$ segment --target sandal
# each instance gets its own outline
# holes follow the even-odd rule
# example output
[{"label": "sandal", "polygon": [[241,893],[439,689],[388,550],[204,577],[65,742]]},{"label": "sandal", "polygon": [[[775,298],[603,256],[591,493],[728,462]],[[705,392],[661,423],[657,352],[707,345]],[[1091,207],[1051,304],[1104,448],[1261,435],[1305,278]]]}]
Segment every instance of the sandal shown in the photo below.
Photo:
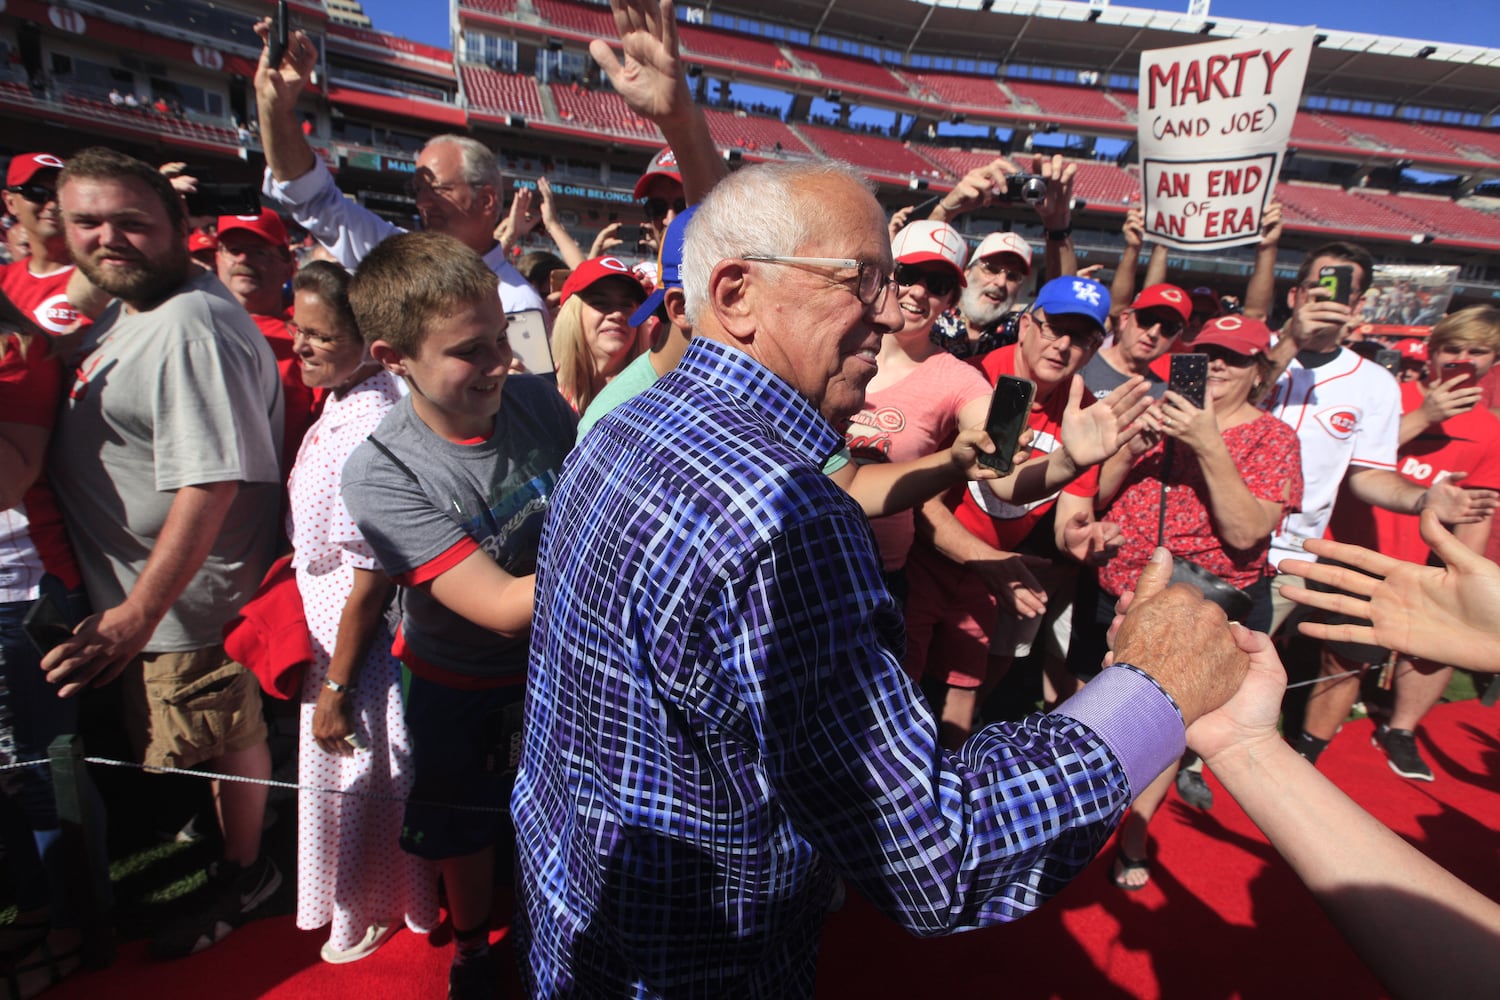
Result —
[{"label": "sandal", "polygon": [[5,972],[4,1000],[27,1000],[60,983],[72,974],[82,968],[83,960],[81,944],[62,950],[54,950],[50,941],[43,939],[34,950]]},{"label": "sandal", "polygon": [[[1149,883],[1150,859],[1134,859],[1127,856],[1121,848],[1116,855],[1112,877],[1113,884],[1123,890],[1133,892],[1138,891]],[[1146,880],[1136,884],[1125,881],[1129,874],[1138,871],[1145,872],[1148,876]]]}]

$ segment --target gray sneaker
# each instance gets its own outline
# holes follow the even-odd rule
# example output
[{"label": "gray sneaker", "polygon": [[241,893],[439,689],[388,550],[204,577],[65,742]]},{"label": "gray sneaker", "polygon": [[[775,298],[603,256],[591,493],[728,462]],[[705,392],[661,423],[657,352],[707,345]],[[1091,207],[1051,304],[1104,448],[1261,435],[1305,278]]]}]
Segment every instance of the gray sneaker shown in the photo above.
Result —
[{"label": "gray sneaker", "polygon": [[1434,780],[1434,774],[1417,749],[1413,731],[1394,729],[1382,725],[1376,730],[1372,742],[1385,751],[1390,768],[1397,774],[1407,779],[1430,782]]},{"label": "gray sneaker", "polygon": [[269,856],[264,855],[245,868],[222,861],[211,864],[208,873],[208,897],[200,907],[165,924],[151,940],[149,951],[156,958],[177,958],[197,953],[219,942],[244,923],[270,913],[270,903],[283,881],[282,873]]},{"label": "gray sneaker", "polygon": [[1213,794],[1201,772],[1183,768],[1178,773],[1175,780],[1175,786],[1182,799],[1190,805],[1201,810],[1210,810],[1213,805]]}]

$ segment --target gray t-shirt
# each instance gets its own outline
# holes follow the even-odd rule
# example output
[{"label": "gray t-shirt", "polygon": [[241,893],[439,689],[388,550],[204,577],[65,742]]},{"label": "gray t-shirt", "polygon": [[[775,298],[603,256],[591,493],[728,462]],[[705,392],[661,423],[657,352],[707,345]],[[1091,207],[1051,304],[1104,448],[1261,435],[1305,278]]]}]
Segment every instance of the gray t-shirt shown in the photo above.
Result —
[{"label": "gray t-shirt", "polygon": [[[1101,399],[1129,380],[1132,376],[1121,373],[1108,363],[1100,354],[1096,353],[1080,371],[1086,386],[1096,399]],[[1167,382],[1149,370],[1145,373],[1148,383],[1148,394],[1155,399],[1162,398],[1167,388]]]},{"label": "gray t-shirt", "polygon": [[49,467],[93,607],[100,611],[120,604],[133,588],[156,543],[179,487],[236,481],[242,484],[205,562],[157,628],[145,650],[155,653],[193,650],[220,643],[222,627],[254,593],[274,553],[281,488],[278,453],[282,437],[283,399],[274,354],[250,317],[213,275],[195,268],[193,275],[174,296],[147,312],[129,313],[116,301],[85,334],[82,359],[60,415]]},{"label": "gray t-shirt", "polygon": [[[476,543],[504,569],[517,576],[534,573],[543,519],[562,465],[575,437],[575,415],[553,385],[538,376],[513,375],[506,380],[493,434],[476,444],[457,444],[432,431],[415,412],[410,396],[402,400],[350,457],[342,473],[342,493],[346,505],[384,570],[400,583],[412,584],[434,577],[441,559],[467,540]],[[524,677],[528,653],[528,638],[504,638],[453,613],[417,586],[406,586],[402,593],[401,658],[414,673],[442,683],[440,671],[485,678]],[[371,442],[387,447],[404,469]]]}]

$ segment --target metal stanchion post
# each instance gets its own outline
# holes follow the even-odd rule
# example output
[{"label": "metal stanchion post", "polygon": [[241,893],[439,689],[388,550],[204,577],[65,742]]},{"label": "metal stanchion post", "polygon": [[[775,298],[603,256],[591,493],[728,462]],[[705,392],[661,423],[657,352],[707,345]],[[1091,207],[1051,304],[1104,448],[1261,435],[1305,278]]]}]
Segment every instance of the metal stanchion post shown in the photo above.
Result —
[{"label": "metal stanchion post", "polygon": [[85,764],[81,740],[75,735],[58,736],[49,747],[50,764],[61,833],[58,848],[66,852],[69,872],[74,873],[72,887],[82,911],[82,945],[84,965],[93,969],[106,967],[114,961],[115,945],[111,919],[112,893],[107,860],[89,846],[103,843],[103,818],[96,806],[98,800]]}]

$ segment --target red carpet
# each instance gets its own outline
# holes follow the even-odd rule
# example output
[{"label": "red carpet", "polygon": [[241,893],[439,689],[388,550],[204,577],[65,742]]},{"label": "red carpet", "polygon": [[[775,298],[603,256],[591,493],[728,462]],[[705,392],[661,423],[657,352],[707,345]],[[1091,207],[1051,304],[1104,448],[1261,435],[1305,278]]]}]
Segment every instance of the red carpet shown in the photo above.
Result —
[{"label": "red carpet", "polygon": [[[1019,923],[937,940],[914,940],[857,898],[829,920],[823,943],[818,994],[825,997],[981,996],[1217,1000],[1221,998],[1371,998],[1383,995],[1287,867],[1211,778],[1218,799],[1212,813],[1196,813],[1172,795],[1152,825],[1155,855],[1152,884],[1129,895],[1108,883],[1112,847],[1061,896]],[[59,1000],[141,996],[157,1000],[290,1000],[439,998],[445,995],[448,944],[402,932],[374,956],[352,966],[332,967],[318,961],[322,934],[297,931],[286,916],[250,925],[208,952],[176,963],[151,962],[138,941],[124,947],[113,969],[77,975],[45,996]],[[1404,837],[1493,899],[1500,893],[1500,711],[1469,701],[1435,708],[1418,740],[1439,778],[1432,785],[1404,781],[1388,770],[1382,754],[1370,746],[1370,722],[1350,723],[1322,759],[1323,769],[1339,786]]]}]

